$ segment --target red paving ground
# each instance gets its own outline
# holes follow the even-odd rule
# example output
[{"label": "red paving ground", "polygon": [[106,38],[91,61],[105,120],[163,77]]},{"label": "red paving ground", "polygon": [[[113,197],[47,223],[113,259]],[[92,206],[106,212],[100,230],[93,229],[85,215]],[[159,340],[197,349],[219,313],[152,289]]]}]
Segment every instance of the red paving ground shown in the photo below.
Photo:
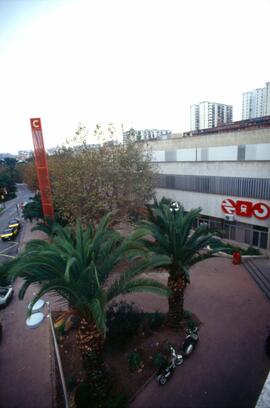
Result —
[{"label": "red paving ground", "polygon": [[[238,266],[232,264],[229,259],[214,258],[193,267],[191,278],[192,283],[186,290],[185,308],[192,310],[202,321],[200,332],[200,342],[195,352],[185,364],[176,370],[174,376],[169,383],[161,388],[154,380],[149,384],[131,405],[132,408],[168,408],[172,407],[193,408],[225,408],[239,407],[248,408],[254,407],[270,368],[270,361],[264,353],[263,346],[265,338],[270,326],[270,304],[267,298],[263,295],[242,265]],[[166,311],[166,301],[159,302],[157,297],[147,295],[147,309],[155,309],[159,303],[162,310]],[[142,301],[146,300],[146,295],[139,295]]]}]

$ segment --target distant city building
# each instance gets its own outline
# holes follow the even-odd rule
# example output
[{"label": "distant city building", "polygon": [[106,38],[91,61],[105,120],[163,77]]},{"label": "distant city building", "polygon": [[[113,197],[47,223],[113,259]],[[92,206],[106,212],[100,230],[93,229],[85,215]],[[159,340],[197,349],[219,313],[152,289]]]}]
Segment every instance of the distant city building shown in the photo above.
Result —
[{"label": "distant city building", "polygon": [[7,158],[16,158],[16,155],[8,153],[0,153],[0,160]]},{"label": "distant city building", "polygon": [[247,92],[243,93],[242,100],[242,118],[243,120],[260,117],[270,115],[270,82],[267,82],[264,88],[257,88],[252,91]]},{"label": "distant city building", "polygon": [[190,110],[190,129],[195,130],[211,128],[227,124],[232,122],[233,113],[233,109],[231,105],[227,105],[213,102],[204,101],[197,104],[191,105]]},{"label": "distant city building", "polygon": [[19,152],[18,150],[17,160],[20,161],[25,161],[30,158],[33,157],[33,151],[31,150],[20,150]]},{"label": "distant city building", "polygon": [[170,138],[172,133],[172,131],[163,129],[162,130],[156,129],[152,129],[136,130],[132,128],[127,131],[123,131],[123,143],[127,143],[130,140],[144,141],[147,140],[165,140]]}]

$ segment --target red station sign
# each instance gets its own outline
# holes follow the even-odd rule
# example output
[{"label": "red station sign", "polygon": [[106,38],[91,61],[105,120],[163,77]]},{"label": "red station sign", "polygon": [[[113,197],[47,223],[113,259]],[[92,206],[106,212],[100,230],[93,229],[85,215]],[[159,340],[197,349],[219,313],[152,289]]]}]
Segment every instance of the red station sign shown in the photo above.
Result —
[{"label": "red station sign", "polygon": [[222,211],[226,214],[234,214],[243,217],[250,217],[254,216],[258,219],[262,220],[268,218],[270,215],[270,206],[265,203],[261,202],[255,203],[255,204],[250,201],[239,200],[235,200],[228,198],[222,201],[221,205]]},{"label": "red station sign", "polygon": [[43,212],[45,217],[54,218],[54,213],[52,201],[50,184],[48,170],[46,155],[43,139],[41,120],[39,117],[30,119],[34,149],[35,163],[36,167],[39,186],[41,197]]}]

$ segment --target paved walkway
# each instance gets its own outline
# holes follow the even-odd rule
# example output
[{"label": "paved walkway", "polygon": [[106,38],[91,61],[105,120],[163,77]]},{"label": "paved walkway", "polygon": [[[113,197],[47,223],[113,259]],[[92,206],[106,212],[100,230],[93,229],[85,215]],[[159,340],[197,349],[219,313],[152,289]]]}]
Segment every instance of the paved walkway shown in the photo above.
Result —
[{"label": "paved walkway", "polygon": [[[261,291],[242,265],[233,265],[230,259],[214,258],[195,266],[192,271],[191,278],[191,285],[186,289],[185,307],[195,313],[202,322],[199,345],[193,355],[182,366],[177,368],[173,377],[166,386],[160,387],[154,379],[131,404],[131,408],[235,408],[254,408],[270,368],[270,361],[264,352],[264,341],[270,329],[270,302]],[[166,300],[161,301],[153,295],[139,295],[147,310],[153,310],[158,307],[163,311],[167,310]],[[165,274],[162,279],[166,279]]]},{"label": "paved walkway", "polygon": [[[27,306],[32,297],[34,289],[30,288],[23,302],[19,300],[17,294],[21,284],[18,280],[15,286],[15,291],[14,296],[10,304],[4,309],[0,311],[0,316],[3,327],[3,334],[0,346],[0,408],[51,408],[53,405],[53,396],[52,365],[51,355],[53,352],[49,324],[47,318],[39,328],[35,329],[28,329],[25,324]],[[22,232],[21,240],[25,243],[31,238],[44,238],[44,234],[40,232],[31,233],[31,229],[34,224],[26,223]]]}]

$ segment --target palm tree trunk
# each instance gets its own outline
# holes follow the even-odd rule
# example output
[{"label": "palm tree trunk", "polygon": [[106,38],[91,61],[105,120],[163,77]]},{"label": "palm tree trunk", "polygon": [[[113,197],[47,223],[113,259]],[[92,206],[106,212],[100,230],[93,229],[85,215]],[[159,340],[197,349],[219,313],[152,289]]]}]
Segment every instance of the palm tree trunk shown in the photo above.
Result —
[{"label": "palm tree trunk", "polygon": [[106,405],[104,399],[107,394],[108,395],[110,384],[110,379],[101,353],[104,347],[105,337],[97,328],[94,322],[90,322],[83,318],[82,319],[77,334],[77,342],[83,358],[83,365],[85,372],[90,394],[95,404],[96,407],[102,407]]},{"label": "palm tree trunk", "polygon": [[103,349],[105,340],[104,336],[98,329],[94,322],[89,322],[82,318],[78,329],[77,336],[77,343],[83,357],[86,357],[90,353],[95,353],[99,355]]},{"label": "palm tree trunk", "polygon": [[169,276],[168,279],[168,288],[171,290],[172,294],[168,299],[169,306],[169,310],[167,318],[167,322],[168,326],[175,328],[179,327],[183,318],[183,310],[184,298],[185,282],[182,276],[175,277]]}]

